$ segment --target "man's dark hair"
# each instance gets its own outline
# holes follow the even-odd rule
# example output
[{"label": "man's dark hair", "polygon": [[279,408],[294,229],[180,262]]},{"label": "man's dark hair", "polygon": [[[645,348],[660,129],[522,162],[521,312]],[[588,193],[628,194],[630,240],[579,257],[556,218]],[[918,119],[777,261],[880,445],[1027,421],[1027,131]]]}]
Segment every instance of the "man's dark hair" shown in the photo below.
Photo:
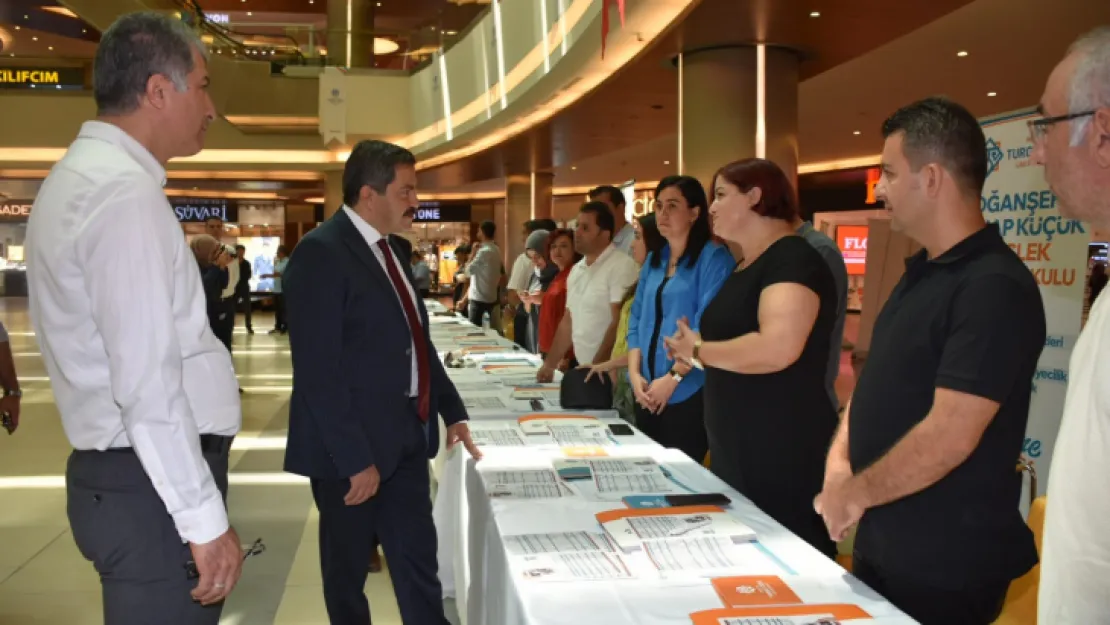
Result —
[{"label": "man's dark hair", "polygon": [[969,197],[980,197],[987,174],[986,140],[982,129],[975,117],[961,105],[942,97],[931,97],[903,107],[890,116],[882,125],[882,133],[885,139],[898,132],[903,132],[903,152],[915,172],[928,163],[938,163],[952,174],[963,193]]},{"label": "man's dark hair", "polygon": [[611,240],[615,230],[615,219],[611,210],[607,204],[599,201],[592,201],[584,204],[580,209],[579,213],[584,214],[588,213],[594,215],[599,229],[604,231],[608,231]]},{"label": "man's dark hair", "polygon": [[234,246],[236,250],[241,250],[245,252],[246,250],[245,246],[241,244],[238,244]]},{"label": "man's dark hair", "polygon": [[494,222],[489,220],[486,220],[480,223],[479,228],[483,235],[487,240],[491,240],[494,238],[496,231],[496,226]]},{"label": "man's dark hair", "polygon": [[542,219],[537,219],[532,222],[536,224],[535,230],[545,230],[550,233],[558,229],[558,225],[555,221],[551,219],[544,218]]},{"label": "man's dark hair", "polygon": [[608,196],[609,201],[616,207],[620,207],[626,204],[625,196],[617,187],[610,185],[602,185],[593,189],[588,192],[588,196],[591,200],[598,201],[604,196]]},{"label": "man's dark hair", "polygon": [[388,185],[392,183],[396,176],[396,166],[401,165],[415,166],[416,158],[409,150],[387,142],[376,140],[365,140],[359,142],[352,151],[345,165],[343,173],[343,201],[349,207],[355,206],[358,202],[361,190],[364,186],[368,186],[380,194],[384,194]]},{"label": "man's dark hair", "polygon": [[205,46],[185,23],[168,15],[152,12],[137,12],[124,15],[115,21],[102,35],[94,57],[93,84],[94,97],[99,115],[121,115],[133,112],[138,108],[150,78],[155,75],[163,75],[171,81],[178,92],[187,91],[187,75],[194,70],[193,50],[206,57]]},{"label": "man's dark hair", "polygon": [[540,228],[539,224],[539,220],[529,220],[524,223],[524,229],[527,234],[531,234]]},{"label": "man's dark hair", "polygon": [[288,255],[287,247],[284,245],[279,245],[276,250],[276,253],[284,255]]}]

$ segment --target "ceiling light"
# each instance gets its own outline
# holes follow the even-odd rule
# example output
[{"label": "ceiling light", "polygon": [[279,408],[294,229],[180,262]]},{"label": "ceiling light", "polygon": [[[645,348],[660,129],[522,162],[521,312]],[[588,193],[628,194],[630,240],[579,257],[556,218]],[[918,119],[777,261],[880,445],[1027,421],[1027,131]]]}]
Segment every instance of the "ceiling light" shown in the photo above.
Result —
[{"label": "ceiling light", "polygon": [[962,50],[957,52],[957,56],[960,57],[964,57],[968,56],[968,52],[966,51],[962,51]]},{"label": "ceiling light", "polygon": [[401,47],[398,43],[392,40],[378,37],[373,38],[373,54],[380,55],[390,54],[396,52]]},{"label": "ceiling light", "polygon": [[52,46],[48,46],[48,50],[53,51],[54,49],[54,47]]},{"label": "ceiling light", "polygon": [[24,19],[26,20],[29,19],[29,15],[24,15]]},{"label": "ceiling light", "polygon": [[670,165],[670,161],[668,160],[666,160],[662,163],[665,165]]},{"label": "ceiling light", "polygon": [[13,28],[15,28],[15,30],[20,30],[21,28],[21,27],[17,25]]},{"label": "ceiling light", "polygon": [[33,36],[32,39],[34,41],[38,41],[38,37],[37,36]]},{"label": "ceiling light", "polygon": [[458,34],[457,31],[451,30],[447,30],[449,31],[444,31],[444,35],[445,34],[449,36],[453,36]]},{"label": "ceiling light", "polygon": [[82,33],[84,34],[87,33],[87,29],[82,29]]},{"label": "ceiling light", "polygon": [[575,170],[578,168],[575,166],[571,166],[572,171],[573,170]]},{"label": "ceiling light", "polygon": [[253,16],[253,13],[249,11],[247,12],[247,16]]},{"label": "ceiling light", "polygon": [[820,17],[821,13],[817,11],[813,11],[809,14],[811,18],[815,18]]},{"label": "ceiling light", "polygon": [[992,91],[993,92],[988,92],[987,95],[989,97],[994,97],[998,94],[997,93]]},{"label": "ceiling light", "polygon": [[861,131],[855,130],[857,131],[853,131],[853,135],[857,135],[857,136],[861,134]]}]

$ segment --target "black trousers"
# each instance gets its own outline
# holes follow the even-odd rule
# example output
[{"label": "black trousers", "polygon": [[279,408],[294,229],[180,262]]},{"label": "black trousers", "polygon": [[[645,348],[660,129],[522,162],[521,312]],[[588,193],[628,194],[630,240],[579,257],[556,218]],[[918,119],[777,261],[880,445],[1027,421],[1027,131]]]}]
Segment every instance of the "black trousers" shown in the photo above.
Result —
[{"label": "black trousers", "polygon": [[[376,495],[358,506],[348,506],[342,501],[350,487],[349,479],[331,480],[311,479],[313,498],[320,513],[319,542],[325,601],[331,625],[369,625],[371,620],[369,603],[363,591],[373,548],[380,540],[387,561],[403,623],[417,625],[448,625],[443,610],[442,589],[438,578],[437,537],[432,517],[426,434],[414,412],[406,441],[396,441],[406,452],[393,475],[385,477]],[[428,427],[438,427],[433,421]]]},{"label": "black trousers", "polygon": [[476,326],[481,327],[483,318],[486,313],[490,313],[491,327],[500,333],[500,328],[496,327],[493,311],[495,303],[476,302],[472,300],[468,302],[468,313],[469,321]]},{"label": "black trousers", "polygon": [[230,297],[221,301],[219,305],[220,313],[217,318],[211,322],[212,328],[214,333],[217,337],[227,348],[230,353],[232,350],[232,343],[234,327],[235,309],[235,301],[234,297]]},{"label": "black trousers", "polygon": [[[193,559],[188,545],[183,542],[171,518],[136,455],[128,451],[74,451],[68,459],[66,472],[67,512],[74,539],[82,555],[92,562],[101,579],[104,625],[218,625],[223,604],[205,607],[193,601],[190,594],[199,581],[187,577],[185,564]],[[225,500],[227,493],[228,452],[205,453],[204,457]]]},{"label": "black trousers", "polygon": [[237,295],[239,307],[240,307],[245,319],[245,326],[249,331],[253,329],[252,322],[252,301],[250,293],[242,293]]},{"label": "black trousers", "polygon": [[283,294],[279,293],[275,293],[273,297],[275,313],[275,330],[281,332],[285,332],[288,330],[285,315],[285,302]]},{"label": "black trousers", "polygon": [[863,582],[922,625],[988,625],[994,622],[1001,613],[1010,581],[987,583],[981,586],[955,590],[932,587],[898,575],[886,573],[872,565],[857,553],[853,557],[853,575]]},{"label": "black trousers", "polygon": [[516,310],[514,320],[514,334],[513,341],[521,347],[530,351],[530,346],[528,337],[529,331],[529,316],[528,312],[524,310],[524,305],[520,304]]},{"label": "black trousers", "polygon": [[704,422],[704,412],[703,393],[700,389],[681,403],[670,403],[658,414],[653,414],[638,404],[635,407],[636,426],[663,447],[679,449],[698,463],[703,462],[708,450],[707,434]]}]

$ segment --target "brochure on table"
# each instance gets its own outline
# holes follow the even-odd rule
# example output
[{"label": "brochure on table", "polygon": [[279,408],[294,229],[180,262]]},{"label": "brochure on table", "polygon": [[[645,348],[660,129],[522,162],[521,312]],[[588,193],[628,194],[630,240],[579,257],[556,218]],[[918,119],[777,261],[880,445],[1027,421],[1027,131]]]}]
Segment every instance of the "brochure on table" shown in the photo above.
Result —
[{"label": "brochure on table", "polygon": [[755,531],[718,506],[680,506],[668,508],[648,509],[619,509],[598,513],[596,517],[608,536],[623,549],[641,548],[648,541],[681,537],[686,538],[722,537],[734,542],[753,540],[757,537]]},{"label": "brochure on table", "polygon": [[801,604],[799,605],[743,607],[724,608],[703,611],[690,614],[693,625],[835,625],[847,621],[853,622],[871,620],[871,616],[858,606],[849,604]]}]

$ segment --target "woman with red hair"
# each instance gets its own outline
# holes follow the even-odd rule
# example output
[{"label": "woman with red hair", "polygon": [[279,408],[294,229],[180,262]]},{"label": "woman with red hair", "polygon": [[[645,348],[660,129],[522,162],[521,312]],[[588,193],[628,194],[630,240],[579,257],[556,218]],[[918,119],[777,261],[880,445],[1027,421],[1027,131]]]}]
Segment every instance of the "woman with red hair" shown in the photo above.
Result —
[{"label": "woman with red hair", "polygon": [[[542,258],[545,266],[549,262],[559,270],[541,293],[531,293],[522,297],[522,301],[539,305],[538,342],[539,353],[545,356],[550,349],[557,329],[565,312],[567,295],[567,279],[571,270],[581,257],[574,249],[574,232],[568,229],[558,229],[549,233],[542,254],[536,255]],[[564,371],[573,357],[571,353],[566,360],[559,369]]]},{"label": "woman with red hair", "polygon": [[838,298],[832,273],[819,253],[795,232],[793,222],[798,210],[793,187],[780,167],[765,159],[746,159],[726,165],[714,176],[714,199],[710,208],[716,234],[743,251],[743,259],[702,314],[700,334],[681,321],[677,333],[666,341],[673,354],[705,369],[704,404],[712,471],[784,526],[832,558],[836,548],[812,503],[823,487],[825,453],[837,425],[837,413],[825,388],[831,331],[837,317]]}]

